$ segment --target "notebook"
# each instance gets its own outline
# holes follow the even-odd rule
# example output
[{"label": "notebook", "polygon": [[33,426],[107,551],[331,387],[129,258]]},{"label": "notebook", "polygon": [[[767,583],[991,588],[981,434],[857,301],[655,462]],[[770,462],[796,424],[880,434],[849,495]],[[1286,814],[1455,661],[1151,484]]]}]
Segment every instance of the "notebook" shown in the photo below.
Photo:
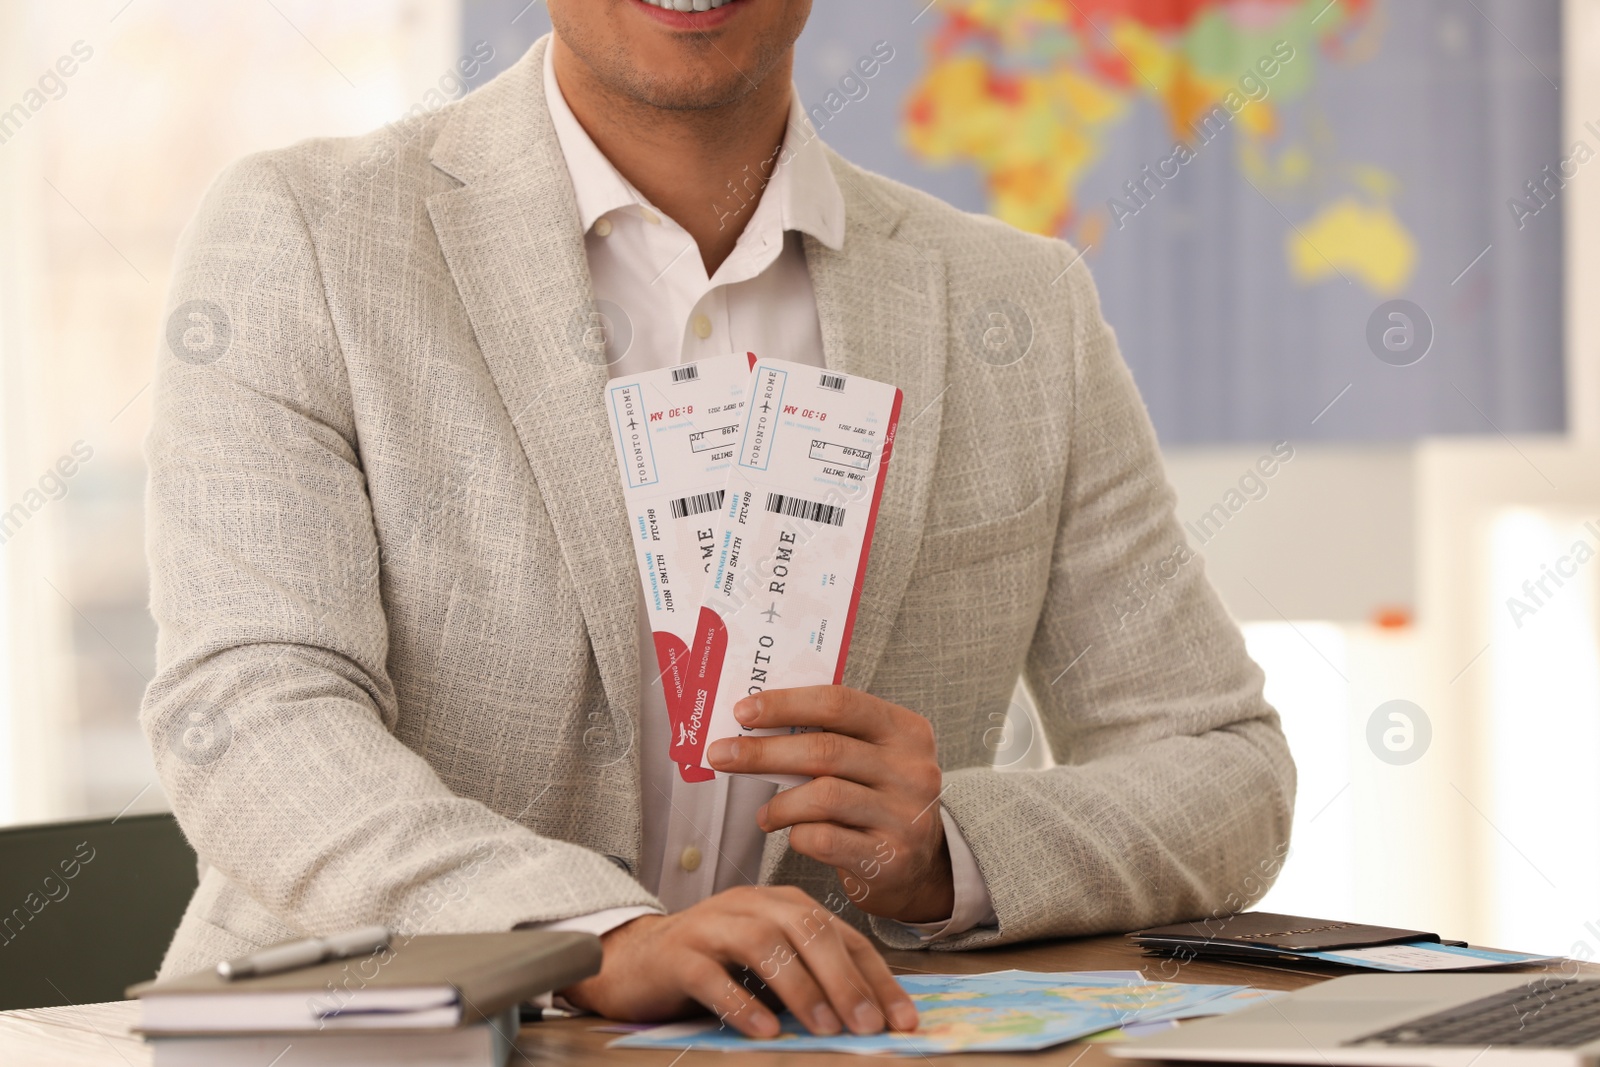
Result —
[{"label": "notebook", "polygon": [[514,1007],[492,1021],[431,1032],[403,1032],[381,1031],[305,1034],[295,1033],[150,1038],[152,1067],[300,1067],[505,1067],[512,1053],[519,1025]]},{"label": "notebook", "polygon": [[226,981],[213,970],[134,986],[127,993],[140,1001],[141,1019],[135,1030],[149,1036],[300,1033],[323,1034],[347,1031],[438,1031],[490,1020],[520,1003],[597,973],[602,959],[599,938],[576,932],[511,931],[495,933],[425,935],[396,940],[389,948],[371,956],[338,960],[278,974]]}]

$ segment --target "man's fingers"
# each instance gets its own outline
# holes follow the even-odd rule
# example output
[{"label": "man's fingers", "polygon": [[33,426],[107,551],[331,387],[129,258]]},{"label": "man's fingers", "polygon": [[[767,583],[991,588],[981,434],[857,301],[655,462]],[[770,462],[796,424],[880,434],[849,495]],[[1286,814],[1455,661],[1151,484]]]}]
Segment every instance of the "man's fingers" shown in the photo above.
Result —
[{"label": "man's fingers", "polygon": [[803,822],[791,826],[789,846],[795,851],[830,866],[864,874],[861,865],[863,861],[871,862],[876,856],[875,851],[883,845],[884,838],[825,822]]},{"label": "man's fingers", "polygon": [[896,714],[902,710],[872,695],[843,686],[811,686],[769,690],[740,700],[734,707],[735,717],[747,728],[790,727],[813,727],[871,742],[885,742],[894,739]]},{"label": "man's fingers", "polygon": [[[760,979],[802,1023],[815,1034],[829,1036],[839,1033],[842,1027],[839,1017],[829,1005],[829,999],[792,944],[787,929],[779,932],[774,923],[774,933],[765,940],[751,945],[750,950],[739,954],[751,980]],[[763,952],[758,946],[768,946]]]},{"label": "man's fingers", "polygon": [[825,925],[805,922],[809,909],[830,915],[800,890],[770,892],[755,913],[739,914],[709,930],[706,943],[712,955],[742,966],[750,986],[742,991],[753,996],[759,993],[758,979],[813,1033],[833,1036],[844,1027],[826,992],[802,958],[797,944]]},{"label": "man's fingers", "polygon": [[770,1039],[780,1034],[779,1010],[786,1008],[812,1032],[829,1036],[845,1030],[859,1034],[879,1033],[886,1023],[899,1031],[916,1028],[915,1008],[890,974],[882,958],[864,936],[796,887],[750,887],[729,890],[707,901],[674,916],[656,917],[653,934],[612,940],[607,949],[608,973],[624,965],[612,956],[623,952],[632,978],[643,967],[645,989],[607,993],[620,1018],[659,1018],[682,1011],[689,999],[705,1007],[732,1029],[751,1038]]},{"label": "man's fingers", "polygon": [[856,1034],[878,1033],[891,1020],[890,1003],[881,996],[878,985],[863,972],[861,963],[848,947],[841,933],[847,923],[818,905],[812,915],[806,916],[806,934],[795,937],[801,964],[809,969],[848,1028]]},{"label": "man's fingers", "polygon": [[843,939],[860,972],[870,987],[878,1003],[884,1007],[890,1024],[897,1031],[908,1032],[917,1028],[919,1015],[913,1001],[894,977],[886,962],[867,938],[853,928],[849,928]]},{"label": "man's fingers", "polygon": [[872,789],[853,781],[819,776],[802,785],[779,792],[757,813],[757,823],[764,832],[771,833],[787,827],[805,823],[831,823],[841,827],[858,827],[864,830],[892,830],[884,824],[890,816],[883,808],[884,799]]},{"label": "man's fingers", "polygon": [[825,731],[763,737],[747,736],[718,740],[709,747],[706,758],[713,768],[726,773],[796,775],[815,778],[828,776],[859,782],[865,785],[879,785],[889,781],[895,770],[885,759],[884,750],[872,744],[841,734]]},{"label": "man's fingers", "polygon": [[777,1035],[779,1027],[776,1017],[733,980],[725,969],[710,957],[696,954],[686,965],[682,978],[684,993],[698,1002],[724,1022],[748,1037],[767,1039]]}]

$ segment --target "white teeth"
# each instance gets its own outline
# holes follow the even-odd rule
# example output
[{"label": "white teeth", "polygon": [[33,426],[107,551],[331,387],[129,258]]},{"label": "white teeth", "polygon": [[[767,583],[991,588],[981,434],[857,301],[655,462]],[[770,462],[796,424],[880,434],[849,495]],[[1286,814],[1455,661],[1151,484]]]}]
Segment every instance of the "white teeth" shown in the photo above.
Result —
[{"label": "white teeth", "polygon": [[733,0],[643,0],[645,2],[666,10],[684,12],[703,12],[716,9],[733,2]]}]

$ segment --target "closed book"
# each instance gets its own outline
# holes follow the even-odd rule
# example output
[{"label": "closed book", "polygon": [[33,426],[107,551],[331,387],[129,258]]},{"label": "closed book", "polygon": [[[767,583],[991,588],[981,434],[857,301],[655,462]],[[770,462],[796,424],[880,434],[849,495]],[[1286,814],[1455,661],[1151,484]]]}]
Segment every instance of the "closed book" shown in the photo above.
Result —
[{"label": "closed book", "polygon": [[1247,912],[1133,932],[1129,937],[1149,951],[1171,955],[1231,956],[1235,958],[1276,957],[1285,952],[1299,953],[1412,942],[1440,942],[1437,933],[1272,913]]},{"label": "closed book", "polygon": [[141,1020],[137,1030],[149,1036],[193,1036],[230,1033],[327,1033],[345,1031],[426,1031],[448,1029],[491,1019],[520,1003],[598,973],[601,960],[600,939],[588,934],[572,932],[513,931],[494,933],[427,935],[395,940],[381,952],[264,976],[225,980],[213,970],[139,985],[127,991],[140,1000]]},{"label": "closed book", "polygon": [[342,1032],[338,1033],[169,1037],[149,1039],[152,1067],[313,1067],[505,1067],[513,1050],[519,1023],[514,1007],[494,1020],[435,1032]]}]

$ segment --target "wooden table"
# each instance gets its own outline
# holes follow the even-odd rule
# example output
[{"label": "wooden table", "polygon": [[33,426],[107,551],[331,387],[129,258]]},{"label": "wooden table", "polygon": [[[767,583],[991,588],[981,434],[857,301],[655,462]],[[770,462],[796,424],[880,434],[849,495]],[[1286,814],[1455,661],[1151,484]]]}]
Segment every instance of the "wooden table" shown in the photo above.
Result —
[{"label": "wooden table", "polygon": [[[1039,971],[1140,970],[1150,979],[1195,983],[1246,984],[1268,989],[1292,990],[1344,972],[1341,968],[1296,970],[1240,964],[1190,962],[1179,967],[1176,961],[1149,959],[1121,936],[1080,939],[965,953],[887,952],[886,957],[897,973],[977,973],[1015,968]],[[148,1067],[151,1057],[141,1041],[127,1033],[137,1014],[133,1002],[112,1003],[0,1013],[0,1064],[52,1067]],[[595,1032],[596,1018],[550,1020],[524,1027],[517,1048],[527,1059],[512,1058],[512,1064],[577,1066],[602,1063],[654,1067],[694,1067],[700,1065],[771,1067],[817,1064],[847,1067],[857,1060],[826,1053],[751,1053],[732,1058],[723,1053],[650,1050],[606,1050],[605,1045],[617,1035]],[[1075,1067],[1134,1067],[1142,1061],[1112,1059],[1101,1045],[1068,1044],[1040,1053],[1021,1054],[1031,1063],[1071,1065]],[[952,1062],[996,1059],[992,1054],[938,1058]]]}]

